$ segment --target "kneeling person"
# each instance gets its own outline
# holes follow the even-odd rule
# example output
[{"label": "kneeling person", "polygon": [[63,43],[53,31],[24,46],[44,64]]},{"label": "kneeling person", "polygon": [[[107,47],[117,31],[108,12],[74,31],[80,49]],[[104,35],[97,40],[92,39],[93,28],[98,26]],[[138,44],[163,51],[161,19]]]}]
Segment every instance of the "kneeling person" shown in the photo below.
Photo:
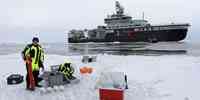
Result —
[{"label": "kneeling person", "polygon": [[74,72],[74,69],[71,62],[70,61],[66,61],[66,62],[60,65],[59,64],[59,68],[58,71],[63,73],[64,75],[64,81],[67,81],[68,83],[72,80],[75,80],[77,78],[73,76]]}]

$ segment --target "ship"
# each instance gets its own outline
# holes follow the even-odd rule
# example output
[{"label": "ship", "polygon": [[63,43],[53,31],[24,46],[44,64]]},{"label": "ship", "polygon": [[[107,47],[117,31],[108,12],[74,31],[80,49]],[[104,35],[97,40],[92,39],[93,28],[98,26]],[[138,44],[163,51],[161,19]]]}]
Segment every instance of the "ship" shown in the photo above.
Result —
[{"label": "ship", "polygon": [[115,4],[116,11],[113,15],[108,15],[104,20],[105,25],[97,26],[97,28],[93,29],[87,29],[79,30],[73,29],[68,32],[68,42],[71,43],[76,43],[95,42],[151,42],[153,43],[163,41],[163,42],[174,41],[180,41],[185,39],[188,31],[189,26],[192,26],[188,23],[178,23],[180,24],[175,23],[155,25],[150,24],[147,20],[144,19],[144,17],[140,19],[134,19],[130,16],[124,14],[124,7],[118,2],[120,1],[116,1]]}]

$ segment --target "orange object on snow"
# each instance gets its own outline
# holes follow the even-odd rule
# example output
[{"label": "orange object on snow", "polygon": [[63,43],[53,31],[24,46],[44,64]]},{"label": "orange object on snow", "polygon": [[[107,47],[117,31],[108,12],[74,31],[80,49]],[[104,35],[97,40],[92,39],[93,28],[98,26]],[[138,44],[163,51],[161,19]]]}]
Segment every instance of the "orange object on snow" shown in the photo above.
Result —
[{"label": "orange object on snow", "polygon": [[88,73],[92,73],[93,72],[93,68],[89,67],[88,68]]},{"label": "orange object on snow", "polygon": [[93,68],[89,67],[84,67],[80,68],[80,73],[83,74],[87,74],[87,73],[91,74],[93,72]]},{"label": "orange object on snow", "polygon": [[87,68],[86,67],[82,67],[81,69],[80,67],[80,73],[83,74],[87,73]]}]

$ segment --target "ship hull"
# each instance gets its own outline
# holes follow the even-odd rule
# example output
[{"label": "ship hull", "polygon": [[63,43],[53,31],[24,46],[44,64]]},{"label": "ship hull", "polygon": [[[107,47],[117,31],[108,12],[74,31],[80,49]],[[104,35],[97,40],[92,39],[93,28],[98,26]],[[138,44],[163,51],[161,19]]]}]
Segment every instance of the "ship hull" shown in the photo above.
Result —
[{"label": "ship hull", "polygon": [[77,39],[69,38],[68,41],[70,43],[75,43],[92,42],[151,42],[168,41],[179,41],[185,39],[187,34],[188,29],[176,29],[164,30],[160,30],[142,31],[136,31],[133,29],[115,29],[113,33],[109,33],[103,38],[99,38],[81,39]]}]

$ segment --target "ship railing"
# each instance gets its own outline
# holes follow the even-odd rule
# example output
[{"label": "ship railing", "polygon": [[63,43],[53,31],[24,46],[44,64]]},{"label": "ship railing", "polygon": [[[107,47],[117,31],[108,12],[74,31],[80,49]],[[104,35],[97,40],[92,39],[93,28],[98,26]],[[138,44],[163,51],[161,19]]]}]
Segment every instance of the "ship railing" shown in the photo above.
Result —
[{"label": "ship railing", "polygon": [[151,26],[192,26],[188,23],[173,23],[169,24],[155,24]]},{"label": "ship railing", "polygon": [[162,30],[175,29],[186,29],[191,25],[187,24],[170,24],[168,25],[152,25],[154,31],[155,30]]},{"label": "ship railing", "polygon": [[124,28],[122,29],[129,28],[138,28],[145,27],[145,25],[141,26],[131,25],[126,25],[124,26],[109,26],[105,28],[108,29],[115,29]]},{"label": "ship railing", "polygon": [[133,28],[137,30],[139,29],[140,30],[145,30],[143,31],[150,30],[148,31],[153,30],[161,30],[176,29],[187,29],[190,25],[186,23],[187,24],[172,24],[158,25],[144,26],[146,25],[141,26],[129,25],[122,26],[118,25],[113,26],[115,25],[106,27],[106,29],[120,29],[118,28],[124,29],[129,28]]}]

